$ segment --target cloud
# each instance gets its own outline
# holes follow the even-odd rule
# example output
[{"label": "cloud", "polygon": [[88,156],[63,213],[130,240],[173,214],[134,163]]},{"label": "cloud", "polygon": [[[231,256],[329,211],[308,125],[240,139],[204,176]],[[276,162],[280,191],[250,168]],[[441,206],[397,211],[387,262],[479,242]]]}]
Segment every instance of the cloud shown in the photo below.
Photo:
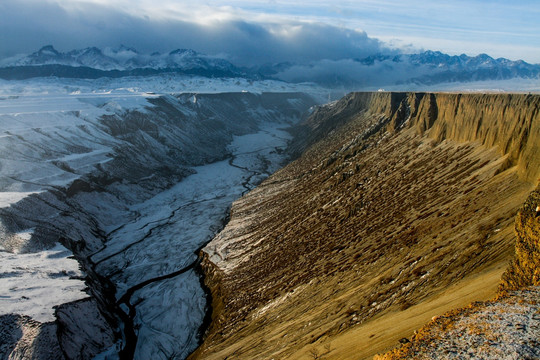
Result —
[{"label": "cloud", "polygon": [[274,75],[280,79],[291,82],[307,82],[311,81],[332,86],[340,85],[362,88],[376,86],[383,86],[392,84],[409,79],[412,74],[419,76],[434,72],[426,67],[416,67],[412,65],[407,61],[399,62],[393,62],[390,60],[380,61],[376,61],[371,65],[366,65],[361,62],[351,59],[343,59],[339,60],[323,60],[306,64],[295,65]]},{"label": "cloud", "polygon": [[304,2],[285,0],[272,3],[267,0],[206,0],[203,4],[179,0],[133,0],[0,0],[0,58],[34,51],[44,45],[51,44],[62,51],[90,46],[115,47],[121,44],[146,52],[164,52],[179,48],[189,48],[211,55],[227,56],[232,62],[243,66],[271,62],[302,62],[324,60],[337,61],[364,57],[372,53],[395,51],[417,52],[419,48],[437,50],[453,54],[466,53],[472,55],[485,52],[493,56],[540,62],[538,40],[540,8],[535,0],[525,0],[518,5],[503,1],[491,2],[487,7],[485,0],[458,0],[454,2],[411,0],[337,0],[333,2],[318,0]]},{"label": "cloud", "polygon": [[253,21],[243,19],[247,16],[242,10],[228,7],[200,7],[190,12],[185,11],[194,4],[182,6],[181,2],[168,1],[155,8],[146,1],[140,1],[130,8],[130,2],[118,1],[111,5],[106,1],[24,0],[3,0],[0,6],[0,42],[2,46],[0,56],[5,57],[20,53],[29,53],[49,43],[62,51],[91,46],[114,47],[123,44],[143,52],[168,51],[178,48],[189,48],[211,55],[225,55],[232,61],[240,65],[249,65],[273,62],[302,62],[326,59],[337,60],[348,58],[359,58],[382,51],[388,51],[379,40],[371,38],[364,32],[316,22],[294,20],[262,15]]}]

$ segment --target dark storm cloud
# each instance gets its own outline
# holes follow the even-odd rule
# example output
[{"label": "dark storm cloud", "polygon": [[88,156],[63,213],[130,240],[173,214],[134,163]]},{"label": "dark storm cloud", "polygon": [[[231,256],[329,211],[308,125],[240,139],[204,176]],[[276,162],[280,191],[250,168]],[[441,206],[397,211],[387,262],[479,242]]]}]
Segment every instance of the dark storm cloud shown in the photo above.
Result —
[{"label": "dark storm cloud", "polygon": [[227,55],[233,62],[243,65],[288,61],[295,62],[317,61],[322,59],[337,60],[348,58],[359,58],[385,50],[379,41],[368,37],[366,33],[319,23],[295,22],[288,20],[248,21],[239,17],[219,18],[202,22],[187,18],[160,18],[143,14],[131,15],[121,9],[93,2],[78,2],[75,6],[67,7],[58,2],[23,0],[3,0],[0,6],[0,57],[6,57],[21,53],[30,53],[49,43],[63,51],[91,46],[106,47],[115,47],[121,44],[135,48],[144,53],[156,51],[164,52],[179,48],[189,48],[211,55]]}]

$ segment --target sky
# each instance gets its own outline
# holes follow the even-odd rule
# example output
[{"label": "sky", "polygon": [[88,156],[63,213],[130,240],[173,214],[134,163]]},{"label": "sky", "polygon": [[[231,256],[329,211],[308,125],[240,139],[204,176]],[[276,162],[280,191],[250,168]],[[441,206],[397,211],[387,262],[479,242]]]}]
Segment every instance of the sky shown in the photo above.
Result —
[{"label": "sky", "polygon": [[0,58],[30,53],[49,43],[62,52],[91,46],[114,47],[122,44],[146,53],[157,51],[165,52],[180,48],[190,48],[203,53],[225,57],[238,65],[251,65],[272,62],[318,61],[325,60],[339,61],[344,59],[361,58],[375,53],[414,52],[425,50],[437,50],[453,55],[465,53],[471,56],[486,53],[493,57],[504,57],[513,60],[521,59],[531,63],[540,63],[540,0],[507,1],[465,0],[366,0],[302,1],[268,0],[251,1],[117,0],[0,0]]}]

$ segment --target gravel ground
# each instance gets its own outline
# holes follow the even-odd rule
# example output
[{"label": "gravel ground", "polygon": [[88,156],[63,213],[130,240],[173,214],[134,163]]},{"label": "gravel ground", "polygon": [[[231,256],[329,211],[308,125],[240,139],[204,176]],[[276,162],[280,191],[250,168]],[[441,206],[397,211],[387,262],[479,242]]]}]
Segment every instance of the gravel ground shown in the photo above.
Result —
[{"label": "gravel ground", "polygon": [[469,307],[455,311],[450,314],[436,318],[413,337],[412,341],[391,353],[386,355],[385,359],[408,358],[423,359],[540,359],[540,287],[532,287],[527,289],[513,292],[498,300],[474,304]]}]

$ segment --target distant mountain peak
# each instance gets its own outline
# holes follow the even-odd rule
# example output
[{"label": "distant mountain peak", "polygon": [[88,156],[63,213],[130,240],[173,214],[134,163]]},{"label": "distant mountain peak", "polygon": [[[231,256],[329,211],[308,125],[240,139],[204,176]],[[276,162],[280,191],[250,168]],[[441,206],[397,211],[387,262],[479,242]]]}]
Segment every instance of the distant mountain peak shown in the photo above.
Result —
[{"label": "distant mountain peak", "polygon": [[197,52],[191,49],[177,49],[170,52],[169,55],[176,55],[191,56],[195,56],[199,55]]},{"label": "distant mountain peak", "polygon": [[102,53],[101,49],[100,49],[96,47],[91,47],[84,49],[84,52],[87,53],[91,53],[102,54]]},{"label": "distant mountain peak", "polygon": [[53,54],[57,55],[60,53],[51,45],[45,45],[47,46],[43,46],[40,50],[39,48],[38,53],[45,54],[43,53],[49,54]]},{"label": "distant mountain peak", "polygon": [[126,46],[122,44],[120,46],[114,49],[113,50],[113,51],[118,52],[131,52],[136,54],[140,54],[139,53],[135,48]]},{"label": "distant mountain peak", "polygon": [[434,55],[438,56],[442,55],[446,55],[439,51],[427,50],[423,52],[423,54],[430,55]]},{"label": "distant mountain peak", "polygon": [[486,59],[493,59],[492,57],[484,53],[482,53],[476,56],[477,58]]}]

